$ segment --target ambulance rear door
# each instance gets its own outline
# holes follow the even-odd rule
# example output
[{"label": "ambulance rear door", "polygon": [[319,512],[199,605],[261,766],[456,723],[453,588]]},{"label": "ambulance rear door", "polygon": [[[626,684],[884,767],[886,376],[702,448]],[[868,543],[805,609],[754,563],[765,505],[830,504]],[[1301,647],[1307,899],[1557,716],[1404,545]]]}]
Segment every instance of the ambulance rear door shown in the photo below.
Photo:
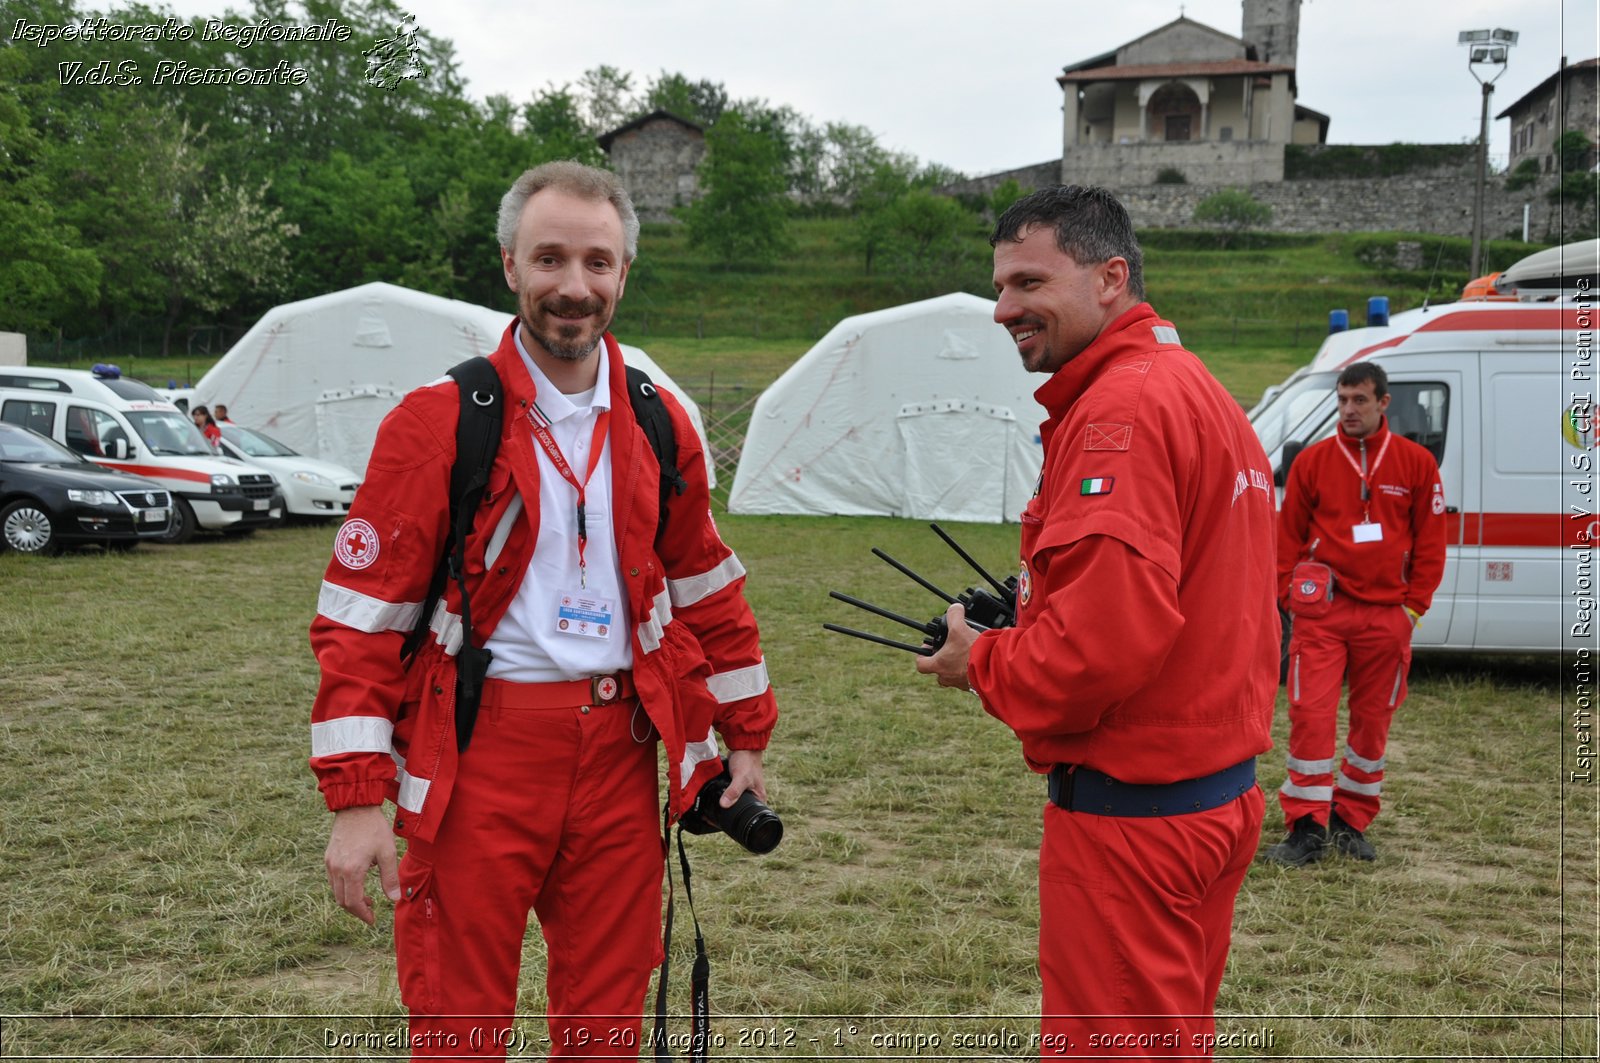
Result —
[{"label": "ambulance rear door", "polygon": [[1463,571],[1478,604],[1476,648],[1486,650],[1559,651],[1562,633],[1575,617],[1563,618],[1562,563],[1564,530],[1562,481],[1570,450],[1564,436],[1566,394],[1560,350],[1551,330],[1545,343],[1534,335],[1505,334],[1495,349],[1483,351],[1480,364],[1483,413],[1481,440],[1482,505],[1468,522],[1469,546],[1462,553],[1472,564]]}]

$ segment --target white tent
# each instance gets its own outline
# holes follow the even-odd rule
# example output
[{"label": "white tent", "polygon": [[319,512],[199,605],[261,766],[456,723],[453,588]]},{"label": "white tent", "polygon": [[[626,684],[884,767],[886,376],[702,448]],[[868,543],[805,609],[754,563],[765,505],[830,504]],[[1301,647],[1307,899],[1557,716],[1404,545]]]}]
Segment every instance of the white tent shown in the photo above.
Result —
[{"label": "white tent", "polygon": [[994,523],[1017,520],[1031,496],[1043,459],[1037,428],[1046,416],[1031,394],[1046,378],[1027,373],[1008,333],[993,321],[994,302],[958,293],[844,319],[765,391],[757,401],[730,494],[729,509],[735,513],[881,515]]},{"label": "white tent", "polygon": [[[195,386],[192,404],[225,404],[235,422],[261,430],[300,452],[364,472],[380,420],[411,390],[441,377],[450,367],[471,357],[492,354],[513,314],[384,283],[369,284],[279,306],[269,311]],[[647,372],[654,382],[680,399],[704,442],[705,431],[698,407],[644,351],[623,344],[624,361]],[[706,446],[707,471],[715,483],[710,448]]]}]

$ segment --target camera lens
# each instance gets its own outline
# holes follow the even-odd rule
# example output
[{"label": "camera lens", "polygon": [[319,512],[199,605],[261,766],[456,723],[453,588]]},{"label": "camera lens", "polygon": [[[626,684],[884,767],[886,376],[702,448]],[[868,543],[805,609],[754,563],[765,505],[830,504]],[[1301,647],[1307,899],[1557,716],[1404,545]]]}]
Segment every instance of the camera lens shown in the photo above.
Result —
[{"label": "camera lens", "polygon": [[779,816],[747,790],[731,808],[723,810],[721,818],[725,832],[747,850],[756,854],[765,854],[776,848],[783,836],[783,826]]}]

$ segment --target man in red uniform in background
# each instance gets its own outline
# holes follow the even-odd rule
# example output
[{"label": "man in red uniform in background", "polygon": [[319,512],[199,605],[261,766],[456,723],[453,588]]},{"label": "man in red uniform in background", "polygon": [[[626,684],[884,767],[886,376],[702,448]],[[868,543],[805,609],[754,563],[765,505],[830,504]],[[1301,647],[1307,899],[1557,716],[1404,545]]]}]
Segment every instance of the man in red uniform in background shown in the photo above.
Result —
[{"label": "man in red uniform in background", "polygon": [[[338,533],[310,635],[323,675],[313,710],[311,763],[334,819],[325,860],[334,898],[354,916],[375,922],[365,878],[375,865],[394,911],[401,998],[411,1012],[409,1046],[416,1056],[505,1056],[528,913],[536,912],[547,945],[551,1057],[637,1055],[641,1006],[652,969],[660,962],[662,845],[656,747],[664,746],[668,811],[676,818],[723,768],[713,726],[731,749],[725,808],[747,789],[765,797],[761,755],[777,716],[753,617],[742,595],[745,572],[712,523],[702,447],[681,406],[664,392],[684,483],[658,532],[660,466],[632,411],[620,349],[607,330],[635,254],[639,224],[627,193],[612,173],[554,162],[523,173],[502,200],[498,233],[506,279],[519,305],[491,359],[505,391],[498,451],[466,544],[464,569],[475,641],[493,655],[471,731],[456,717],[457,659],[463,640],[463,599],[454,579],[427,622],[430,635],[407,670],[400,657],[446,545],[460,397],[450,377],[412,392],[384,421],[350,517]],[[397,805],[392,830],[409,841],[403,862],[380,804],[387,797]]]},{"label": "man in red uniform in background", "polygon": [[[1289,467],[1279,528],[1278,563],[1280,600],[1294,616],[1287,679],[1291,725],[1286,778],[1278,793],[1289,835],[1263,853],[1270,862],[1296,867],[1322,859],[1330,839],[1335,849],[1360,860],[1374,860],[1377,852],[1364,833],[1379,812],[1387,736],[1395,712],[1405,696],[1412,635],[1442,578],[1445,556],[1445,504],[1437,464],[1429,450],[1389,431],[1385,413],[1390,401],[1386,373],[1368,360],[1346,367],[1337,380],[1339,423],[1336,435],[1306,448]],[[1291,589],[1297,564],[1307,561],[1322,563],[1332,570],[1333,593],[1324,615],[1307,615]],[[1339,775],[1333,776],[1339,697],[1346,676],[1349,684],[1349,727]]]},{"label": "man in red uniform in background", "polygon": [[1050,416],[1041,428],[1046,458],[1037,492],[1023,514],[1017,626],[974,634],[957,604],[946,614],[951,633],[937,653],[916,663],[942,685],[973,690],[987,711],[1015,730],[1030,768],[1051,777],[1040,858],[1042,1037],[1044,1056],[1210,1056],[1214,1006],[1229,948],[1234,901],[1257,846],[1265,801],[1254,780],[1254,758],[1268,747],[1280,652],[1273,569],[1273,491],[1266,456],[1239,406],[1143,299],[1142,256],[1126,211],[1105,189],[1070,186],[1037,191],[1008,208],[993,231],[996,320],[1011,333],[1027,370],[1053,374],[1035,394]]}]

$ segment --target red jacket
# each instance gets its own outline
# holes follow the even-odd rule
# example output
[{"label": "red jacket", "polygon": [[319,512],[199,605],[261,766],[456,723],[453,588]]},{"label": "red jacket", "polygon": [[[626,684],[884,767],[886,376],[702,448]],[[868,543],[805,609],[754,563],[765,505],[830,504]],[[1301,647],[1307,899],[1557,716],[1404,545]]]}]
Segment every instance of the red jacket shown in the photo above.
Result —
[{"label": "red jacket", "polygon": [[[430,840],[444,812],[458,767],[454,719],[455,658],[461,639],[459,590],[452,581],[429,623],[434,635],[407,670],[400,663],[400,646],[414,626],[447,537],[449,480],[459,408],[458,386],[447,378],[410,393],[382,422],[365,477],[326,573],[310,637],[323,674],[312,712],[312,764],[329,809],[379,804],[386,796],[397,804],[396,831]],[[722,770],[712,725],[733,749],[764,749],[777,717],[753,618],[742,594],[744,570],[712,523],[702,445],[678,402],[662,390],[676,430],[685,492],[670,499],[668,523],[656,544],[659,465],[632,413],[620,350],[607,333],[604,356],[610,357],[613,512],[620,566],[631,610],[635,686],[666,748],[669,804],[674,816],[685,810],[702,783]],[[488,640],[517,592],[537,540],[539,513],[521,500],[539,498],[536,449],[525,419],[535,389],[513,341],[514,320],[491,359],[502,379],[506,404],[499,450],[467,545],[466,568],[476,643]]]},{"label": "red jacket", "polygon": [[1035,393],[1051,415],[1041,428],[1046,454],[1039,490],[1023,514],[1018,626],[981,634],[972,649],[968,678],[989,712],[1013,728],[1036,771],[1055,763],[1081,764],[1133,783],[1166,783],[1210,774],[1267,750],[1277,682],[1280,630],[1274,602],[1273,491],[1267,459],[1239,406],[1146,303],[1123,314]]},{"label": "red jacket", "polygon": [[[1296,563],[1311,557],[1330,566],[1336,574],[1336,592],[1370,604],[1406,605],[1419,614],[1426,612],[1443,575],[1446,545],[1444,498],[1436,460],[1426,448],[1389,432],[1386,417],[1376,432],[1363,440],[1351,439],[1340,426],[1335,436],[1307,447],[1292,463],[1284,494],[1278,537],[1278,596],[1287,604],[1290,575]],[[1383,529],[1380,541],[1355,543],[1353,529],[1365,516]],[[1359,471],[1365,449],[1370,501],[1363,504]]]}]

